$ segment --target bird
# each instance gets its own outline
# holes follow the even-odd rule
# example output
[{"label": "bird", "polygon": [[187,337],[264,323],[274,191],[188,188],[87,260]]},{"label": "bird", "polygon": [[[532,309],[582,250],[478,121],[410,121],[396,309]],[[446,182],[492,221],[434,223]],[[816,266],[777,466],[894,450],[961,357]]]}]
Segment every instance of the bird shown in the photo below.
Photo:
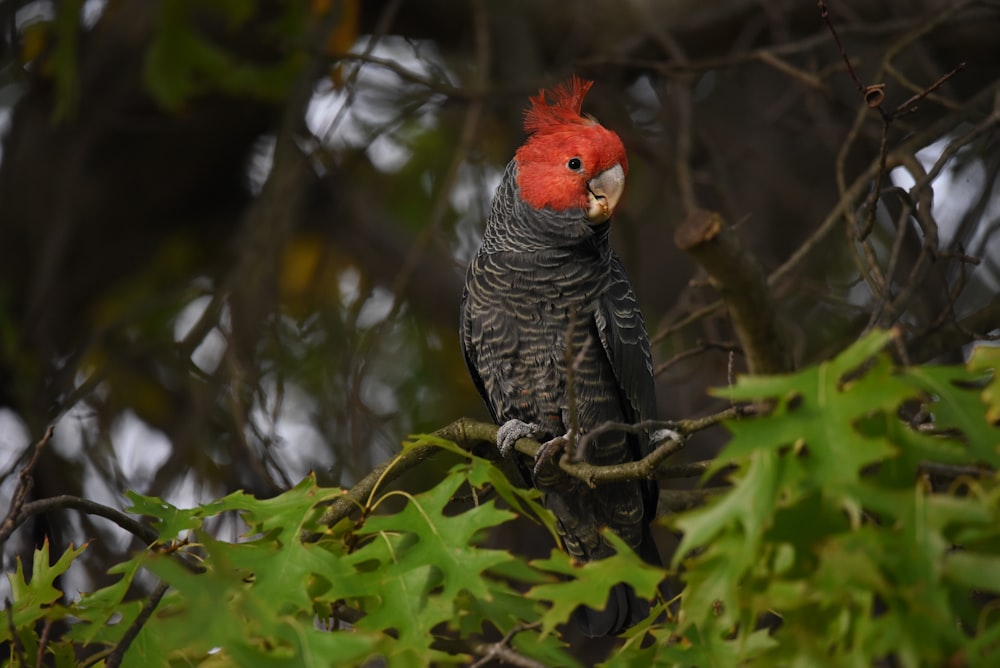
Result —
[{"label": "bird", "polygon": [[[607,558],[615,552],[600,529],[610,528],[648,563],[661,565],[649,525],[655,515],[658,490],[655,480],[630,480],[591,487],[559,470],[550,446],[568,442],[579,451],[566,453],[598,466],[637,461],[651,450],[648,432],[617,430],[589,432],[606,423],[638,423],[655,418],[656,402],[650,341],[632,284],[610,243],[611,219],[623,193],[629,163],[620,136],[581,111],[584,99],[594,82],[575,76],[530,98],[523,121],[527,139],[507,165],[487,217],[482,245],[469,264],[461,303],[460,336],[462,350],[470,375],[498,427],[497,445],[502,457],[516,457],[514,442],[528,436],[545,444],[532,467],[523,460],[518,468],[527,481],[542,493],[543,503],[555,515],[558,534],[568,555],[583,562]],[[584,635],[596,637],[618,634],[649,615],[649,603],[622,582],[612,589],[603,610],[581,606],[571,616]]]}]

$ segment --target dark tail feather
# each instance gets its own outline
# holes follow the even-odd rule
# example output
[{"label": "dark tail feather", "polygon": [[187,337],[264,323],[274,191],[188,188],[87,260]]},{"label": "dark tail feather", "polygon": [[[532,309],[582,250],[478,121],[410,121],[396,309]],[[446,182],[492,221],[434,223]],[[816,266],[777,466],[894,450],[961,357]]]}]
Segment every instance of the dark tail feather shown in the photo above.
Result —
[{"label": "dark tail feather", "polygon": [[577,608],[571,617],[582,633],[590,637],[599,637],[616,635],[647,617],[651,610],[647,601],[638,597],[630,586],[622,582],[611,589],[607,602],[603,610],[597,610],[584,606]]}]

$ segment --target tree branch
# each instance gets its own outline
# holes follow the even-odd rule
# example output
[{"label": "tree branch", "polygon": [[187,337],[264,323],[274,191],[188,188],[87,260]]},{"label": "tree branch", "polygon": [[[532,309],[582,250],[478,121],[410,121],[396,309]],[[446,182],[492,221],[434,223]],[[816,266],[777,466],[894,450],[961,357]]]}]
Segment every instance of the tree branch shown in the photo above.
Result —
[{"label": "tree branch", "polygon": [[[643,431],[652,428],[668,429],[681,438],[677,441],[671,436],[658,443],[652,452],[640,460],[618,465],[598,466],[580,462],[572,462],[565,456],[560,459],[559,466],[563,472],[592,486],[613,482],[660,477],[662,462],[682,448],[688,436],[718,424],[722,421],[752,414],[753,408],[748,406],[734,406],[715,414],[701,418],[672,421],[646,421],[634,425],[607,423],[590,432],[594,434],[600,430]],[[329,527],[349,516],[354,509],[364,508],[369,498],[377,487],[393,480],[434,456],[441,449],[434,445],[419,445],[404,452],[378,466],[343,495],[332,502],[319,521]],[[466,418],[461,418],[431,434],[452,442],[469,451],[484,444],[492,445],[496,443],[497,425]],[[521,438],[515,444],[516,452],[534,459],[542,446],[535,439]]]},{"label": "tree branch", "polygon": [[710,275],[722,292],[732,314],[737,333],[746,356],[749,372],[759,374],[778,373],[790,370],[792,366],[772,302],[766,275],[756,258],[718,213],[700,210],[688,215],[674,234],[675,244],[694,258]]},{"label": "tree branch", "polygon": [[674,355],[669,359],[655,367],[653,376],[657,376],[664,372],[671,367],[685,360],[699,355],[708,351],[717,350],[729,353],[743,353],[737,344],[730,342],[712,342],[698,341],[694,347],[680,352]]},{"label": "tree branch", "polygon": [[167,583],[161,581],[154,590],[144,604],[138,615],[125,632],[123,636],[108,657],[106,663],[106,668],[117,668],[121,663],[128,649],[152,614],[169,587]]},{"label": "tree branch", "polygon": [[470,668],[479,668],[490,665],[492,661],[497,660],[502,663],[525,668],[544,668],[544,664],[523,655],[517,652],[509,646],[510,641],[517,633],[538,627],[540,623],[517,625],[509,631],[498,641],[491,643],[474,643],[471,648],[473,652],[482,657],[470,666]]},{"label": "tree branch", "polygon": [[676,513],[692,509],[702,505],[711,498],[729,489],[727,485],[706,488],[681,490],[667,489],[661,489],[659,493],[659,500],[658,504],[660,508],[671,513]]},{"label": "tree branch", "polygon": [[14,521],[15,528],[33,516],[55,510],[74,509],[92,515],[96,515],[112,521],[121,528],[138,537],[148,545],[155,543],[159,538],[159,533],[154,529],[143,524],[127,514],[118,510],[87,499],[70,495],[61,495],[38,500],[24,505]]},{"label": "tree branch", "polygon": [[[714,460],[704,460],[661,467],[659,470],[659,477],[669,479],[675,479],[699,477],[705,474],[714,464]],[[719,472],[727,472],[735,470],[735,466],[731,465],[725,465],[717,468]]]},{"label": "tree branch", "polygon": [[947,352],[955,350],[977,338],[990,339],[990,333],[996,331],[1000,322],[1000,295],[997,295],[975,312],[958,321],[943,327],[929,330],[919,335],[909,342],[907,347],[912,361],[921,363],[934,359]]},{"label": "tree branch", "polygon": [[7,540],[13,532],[23,521],[17,519],[34,484],[33,471],[39,459],[42,449],[50,440],[54,432],[54,425],[50,425],[46,430],[43,436],[34,446],[29,460],[19,473],[19,481],[12,498],[10,509],[0,525],[0,552],[2,552]]}]

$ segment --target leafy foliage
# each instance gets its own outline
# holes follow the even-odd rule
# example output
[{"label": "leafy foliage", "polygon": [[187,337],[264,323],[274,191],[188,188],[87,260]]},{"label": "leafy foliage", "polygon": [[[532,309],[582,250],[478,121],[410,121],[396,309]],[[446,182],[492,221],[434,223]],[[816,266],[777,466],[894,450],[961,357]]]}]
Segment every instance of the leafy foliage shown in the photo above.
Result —
[{"label": "leafy foliage", "polygon": [[160,103],[169,108],[177,108],[195,96],[219,90],[277,100],[285,94],[294,75],[304,64],[302,53],[286,53],[277,46],[301,31],[306,13],[302,2],[285,3],[285,11],[276,21],[257,29],[264,32],[260,37],[272,42],[274,52],[267,62],[248,62],[198,30],[191,16],[197,13],[223,23],[228,33],[243,29],[256,12],[255,3],[244,0],[213,0],[209,2],[192,2],[183,0],[163,4],[158,18],[159,30],[150,48],[146,65],[146,80],[150,90]]},{"label": "leafy foliage", "polygon": [[[868,665],[876,658],[894,655],[902,665],[942,665],[965,656],[982,662],[996,661],[999,648],[991,644],[998,630],[988,608],[974,604],[979,592],[1000,593],[994,574],[1000,566],[1000,493],[994,471],[1000,461],[1000,432],[987,420],[981,394],[984,366],[900,368],[881,350],[892,334],[872,334],[835,359],[791,376],[743,379],[725,393],[734,400],[773,402],[773,409],[766,417],[729,423],[734,438],[720,459],[738,464],[731,492],[701,508],[672,519],[685,535],[673,563],[684,564],[686,587],[678,634],[695,645],[740,647],[740,657],[755,656],[768,665]],[[979,479],[960,478],[949,485],[938,485],[922,466],[927,461],[990,467]],[[901,406],[920,398],[928,420],[915,426],[900,420]],[[781,621],[771,643],[762,643],[757,626],[768,614]],[[726,665],[722,658],[697,665]]]},{"label": "leafy foliage", "polygon": [[56,578],[66,572],[74,558],[83,552],[84,548],[69,548],[55,563],[50,565],[48,541],[34,555],[31,581],[26,581],[23,565],[19,562],[15,573],[8,575],[10,581],[15,604],[10,612],[12,624],[16,626],[29,625],[44,617],[44,610],[59,600],[63,594],[55,586]]},{"label": "leafy foliage", "polygon": [[[658,601],[650,618],[625,634],[608,665],[866,665],[890,655],[901,665],[990,664],[1000,660],[1000,625],[986,597],[1000,592],[1000,497],[994,470],[1000,462],[1000,431],[994,425],[996,355],[978,350],[967,367],[901,368],[882,350],[892,334],[876,332],[832,360],[792,375],[742,379],[724,394],[770,408],[762,416],[729,422],[733,438],[716,465],[734,464],[730,488],[704,506],[666,519],[684,535],[673,561],[687,587],[676,602]],[[112,568],[115,584],[63,602],[56,582],[84,548],[70,549],[51,565],[47,546],[37,552],[30,580],[20,566],[10,577],[15,598],[0,640],[11,640],[11,627],[25,656],[38,651],[44,622],[65,621],[71,628],[44,646],[60,665],[73,665],[72,652],[109,652],[139,616],[144,601],[131,599],[144,571],[170,586],[125,655],[125,665],[359,665],[379,656],[392,666],[464,664],[496,643],[545,665],[579,665],[561,630],[578,604],[601,605],[611,587],[623,581],[652,598],[666,573],[643,562],[611,535],[620,552],[608,560],[579,565],[557,550],[535,561],[482,544],[490,531],[522,514],[551,521],[534,492],[513,487],[493,464],[430,435],[410,445],[437,445],[462,457],[439,483],[424,492],[377,489],[356,518],[325,527],[318,518],[345,490],[320,487],[311,476],[280,496],[261,500],[240,492],[193,509],[179,509],[157,498],[130,495],[133,512],[150,517],[161,538],[151,548]],[[212,534],[215,521],[236,512],[246,528],[242,539],[229,543]],[[497,506],[497,496],[517,512]]]}]

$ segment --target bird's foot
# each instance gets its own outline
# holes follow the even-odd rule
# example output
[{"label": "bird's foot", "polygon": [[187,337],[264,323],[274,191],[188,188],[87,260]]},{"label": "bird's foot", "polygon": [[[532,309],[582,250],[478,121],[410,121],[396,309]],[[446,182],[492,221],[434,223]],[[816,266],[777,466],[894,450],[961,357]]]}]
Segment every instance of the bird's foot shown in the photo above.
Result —
[{"label": "bird's foot", "polygon": [[498,428],[496,440],[498,449],[501,457],[506,458],[513,451],[515,443],[522,438],[534,438],[540,431],[539,425],[532,423],[527,423],[517,419],[513,419],[507,421]]},{"label": "bird's foot", "polygon": [[650,449],[654,449],[661,444],[669,440],[679,444],[683,443],[686,437],[681,433],[672,429],[664,428],[656,431],[650,434],[649,443]]},{"label": "bird's foot", "polygon": [[565,434],[554,438],[542,443],[536,455],[533,470],[533,475],[537,476],[540,471],[551,465],[555,465],[556,456],[566,449],[573,439],[573,433],[572,430]]}]

